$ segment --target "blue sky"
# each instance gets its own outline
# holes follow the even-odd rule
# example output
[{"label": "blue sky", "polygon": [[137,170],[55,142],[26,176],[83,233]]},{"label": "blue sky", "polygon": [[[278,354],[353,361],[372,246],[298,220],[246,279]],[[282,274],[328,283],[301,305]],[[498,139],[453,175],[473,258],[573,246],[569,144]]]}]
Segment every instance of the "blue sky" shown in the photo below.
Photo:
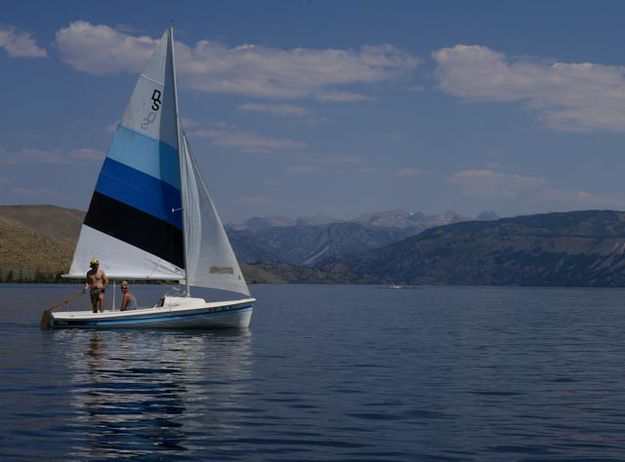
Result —
[{"label": "blue sky", "polygon": [[27,1],[4,1],[0,29],[0,94],[5,114],[0,125],[0,204],[49,203],[86,210],[102,159],[137,78],[155,42],[173,18],[176,30],[180,106],[183,122],[214,199],[225,221],[272,215],[300,216],[320,214],[349,219],[362,213],[393,209],[438,213],[451,209],[470,216],[490,209],[503,216],[596,208],[625,209],[625,82],[625,30],[622,26],[625,4],[614,1],[592,2],[413,1],[286,1],[282,2],[202,1],[97,2],[67,1],[57,3]]}]

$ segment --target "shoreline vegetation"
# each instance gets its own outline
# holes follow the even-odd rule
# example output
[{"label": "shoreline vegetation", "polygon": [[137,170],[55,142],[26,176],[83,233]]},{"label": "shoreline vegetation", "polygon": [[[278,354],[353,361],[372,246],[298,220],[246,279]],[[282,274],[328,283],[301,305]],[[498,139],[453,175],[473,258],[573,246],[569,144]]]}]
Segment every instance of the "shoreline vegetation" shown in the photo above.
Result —
[{"label": "shoreline vegetation", "polygon": [[[27,273],[19,270],[15,271],[11,270],[6,271],[0,270],[0,284],[81,284],[85,281],[81,278],[63,278],[62,275],[66,273],[66,271],[62,272],[61,271],[54,273],[37,271],[34,273]],[[132,282],[138,284],[167,284],[170,282],[165,282],[150,280],[138,280]]]},{"label": "shoreline vegetation", "polygon": [[[366,276],[357,276],[350,273],[345,267],[338,265],[326,268],[309,268],[278,262],[265,261],[254,264],[241,263],[241,267],[247,282],[251,284],[287,284],[291,283],[304,284],[377,284],[387,282],[380,279]],[[56,271],[42,271],[38,269],[34,271],[27,271],[22,268],[14,269],[6,269],[0,268],[0,284],[6,283],[17,284],[64,284],[81,282],[82,278],[63,278],[62,275],[68,273],[67,269]],[[145,280],[133,280],[132,284],[174,284],[170,281]]]},{"label": "shoreline vegetation", "polygon": [[[0,284],[69,284],[84,283],[84,278],[65,278],[61,276],[68,271],[46,272],[42,271],[28,272],[20,269],[16,270],[11,269],[7,270],[0,269]],[[137,280],[132,283],[145,284],[165,284],[165,282],[150,280]]]},{"label": "shoreline vegetation", "polygon": [[69,282],[69,280],[61,277],[62,273],[61,271],[55,272],[45,272],[37,270],[33,273],[29,272],[24,272],[24,270],[4,270],[0,269],[0,283],[17,283],[21,284],[32,283],[37,283],[39,284],[44,283],[48,284],[63,283]]}]

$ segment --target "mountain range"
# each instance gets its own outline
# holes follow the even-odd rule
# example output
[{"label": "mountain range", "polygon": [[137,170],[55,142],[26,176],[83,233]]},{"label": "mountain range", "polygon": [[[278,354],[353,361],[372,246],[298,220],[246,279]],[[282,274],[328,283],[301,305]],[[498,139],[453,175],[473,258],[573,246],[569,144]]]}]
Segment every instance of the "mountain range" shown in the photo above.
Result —
[{"label": "mountain range", "polygon": [[[229,226],[228,231],[246,277],[251,282],[288,283],[386,283],[409,284],[570,286],[594,286],[625,287],[625,212],[598,210],[553,213],[496,219],[491,213],[471,221],[454,213],[432,216],[396,211],[365,215],[352,220],[342,221],[316,217],[291,221],[275,218],[255,218],[241,224]],[[1,206],[0,211],[0,280],[51,280],[67,270],[85,212],[51,206]]]},{"label": "mountain range", "polygon": [[[465,221],[471,219],[451,211],[438,215],[428,215],[418,212],[413,213],[400,210],[394,210],[362,215],[350,220],[337,220],[321,216],[291,219],[284,217],[254,217],[239,224],[228,225],[227,230],[235,250],[240,259],[249,263],[264,261],[284,262],[294,265],[315,266],[328,259],[348,255],[355,252],[370,250],[416,235],[426,229],[436,226]],[[496,217],[492,212],[485,212],[482,216]]]},{"label": "mountain range", "polygon": [[494,221],[475,221],[452,224],[427,230],[416,236],[373,250],[337,259],[334,264],[364,278],[406,284],[493,285],[560,286],[625,286],[625,213],[613,211],[583,211],[579,212],[553,213],[501,219]]},{"label": "mountain range", "polygon": [[[469,219],[452,211],[439,215],[430,215],[394,210],[363,215],[350,220],[341,220],[320,216],[292,218],[275,216],[251,218],[242,223],[227,226],[228,233],[246,274],[251,280],[259,282],[290,282],[294,281],[319,282],[338,282],[363,280],[349,275],[343,270],[331,269],[327,275],[318,267],[321,262],[353,253],[376,249],[414,235],[430,227]],[[43,274],[45,279],[52,279],[67,271],[85,212],[53,206],[0,206],[0,280],[11,279],[32,279],[38,274]]]}]

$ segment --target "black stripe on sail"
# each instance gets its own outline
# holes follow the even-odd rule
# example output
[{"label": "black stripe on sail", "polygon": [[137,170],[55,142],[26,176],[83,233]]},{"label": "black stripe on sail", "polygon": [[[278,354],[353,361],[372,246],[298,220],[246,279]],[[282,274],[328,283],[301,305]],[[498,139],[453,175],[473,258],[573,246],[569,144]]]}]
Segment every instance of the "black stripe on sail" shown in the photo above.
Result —
[{"label": "black stripe on sail", "polygon": [[179,267],[184,269],[183,250],[183,232],[172,225],[144,212],[95,191],[93,195],[89,209],[86,216],[84,224],[99,231],[132,245],[161,258]]}]

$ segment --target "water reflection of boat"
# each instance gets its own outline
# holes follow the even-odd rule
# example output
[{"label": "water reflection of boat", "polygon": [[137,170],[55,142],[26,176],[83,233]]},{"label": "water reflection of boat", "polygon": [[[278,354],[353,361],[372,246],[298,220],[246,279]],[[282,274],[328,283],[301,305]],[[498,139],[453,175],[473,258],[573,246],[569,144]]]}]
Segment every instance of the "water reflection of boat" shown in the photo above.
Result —
[{"label": "water reflection of boat", "polygon": [[69,424],[85,436],[68,453],[70,458],[146,457],[156,448],[185,452],[190,444],[189,436],[210,428],[227,436],[234,430],[231,425],[220,424],[211,411],[235,407],[233,400],[248,393],[246,386],[252,363],[250,348],[251,332],[208,331],[204,332],[177,332],[81,331],[81,335],[64,338],[74,344],[67,351],[73,382],[71,400],[75,422]]}]

